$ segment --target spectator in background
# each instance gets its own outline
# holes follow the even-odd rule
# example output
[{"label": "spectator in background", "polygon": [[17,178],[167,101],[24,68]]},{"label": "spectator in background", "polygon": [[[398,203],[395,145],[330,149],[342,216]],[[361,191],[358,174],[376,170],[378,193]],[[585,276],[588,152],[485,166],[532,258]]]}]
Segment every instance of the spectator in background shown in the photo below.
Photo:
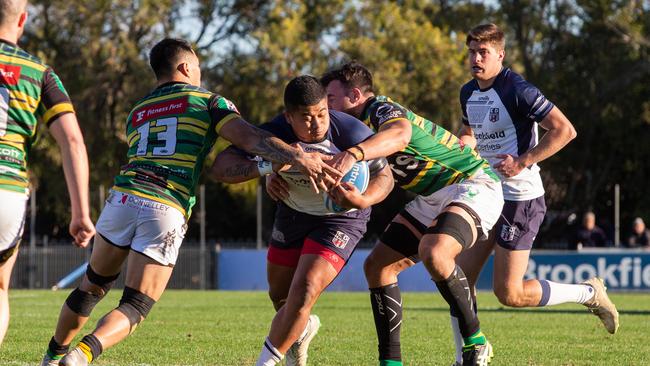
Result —
[{"label": "spectator in background", "polygon": [[638,217],[633,221],[633,231],[625,244],[626,247],[631,248],[650,248],[650,230],[647,229],[645,224],[642,218]]},{"label": "spectator in background", "polygon": [[596,225],[596,218],[594,213],[589,211],[584,214],[581,226],[577,228],[569,249],[580,249],[586,247],[605,247],[609,246],[608,239],[603,229]]}]

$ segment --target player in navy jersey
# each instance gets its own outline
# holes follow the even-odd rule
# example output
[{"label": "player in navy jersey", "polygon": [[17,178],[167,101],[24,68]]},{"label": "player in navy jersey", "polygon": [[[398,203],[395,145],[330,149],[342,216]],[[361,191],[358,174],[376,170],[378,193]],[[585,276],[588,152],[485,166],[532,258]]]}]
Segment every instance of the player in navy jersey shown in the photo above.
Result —
[{"label": "player in navy jersey", "polygon": [[[340,272],[365,232],[370,215],[370,206],[383,200],[393,188],[393,178],[385,158],[370,160],[370,184],[362,195],[354,186],[344,183],[331,189],[329,194],[339,205],[353,210],[336,214],[326,210],[322,195],[315,194],[308,189],[305,178],[289,167],[275,168],[283,179],[287,195],[279,200],[269,247],[267,267],[270,297],[277,312],[256,365],[277,365],[286,353],[288,365],[306,365],[308,345],[320,326],[318,317],[309,313],[319,296]],[[328,110],[326,90],[313,76],[299,76],[286,86],[284,98],[286,112],[260,127],[290,144],[297,144],[307,151],[317,151],[324,155],[333,155],[352,148],[372,135],[372,131],[360,121],[347,114]],[[255,160],[233,147],[229,147],[217,156],[211,172],[217,180],[232,183],[253,179],[273,172],[269,162]]]},{"label": "player in navy jersey", "polygon": [[[543,280],[523,280],[531,248],[545,214],[544,190],[537,163],[555,154],[577,135],[573,126],[560,110],[543,95],[536,87],[502,64],[505,56],[505,42],[503,33],[495,24],[484,24],[476,27],[469,32],[466,42],[468,46],[472,80],[463,86],[460,93],[460,99],[463,115],[463,127],[459,137],[469,143],[476,143],[476,148],[482,157],[486,158],[501,177],[505,203],[500,219],[494,227],[488,240],[461,254],[458,260],[473,287],[489,254],[495,248],[494,273],[494,291],[500,302],[512,307],[544,306],[570,302],[582,303],[599,316],[610,333],[615,333],[618,326],[618,313],[607,296],[601,278],[592,278],[582,284],[574,285],[561,284]],[[460,362],[460,351],[462,344],[457,324],[452,313],[452,322],[456,335],[457,361]],[[540,136],[538,126],[547,131]]]}]

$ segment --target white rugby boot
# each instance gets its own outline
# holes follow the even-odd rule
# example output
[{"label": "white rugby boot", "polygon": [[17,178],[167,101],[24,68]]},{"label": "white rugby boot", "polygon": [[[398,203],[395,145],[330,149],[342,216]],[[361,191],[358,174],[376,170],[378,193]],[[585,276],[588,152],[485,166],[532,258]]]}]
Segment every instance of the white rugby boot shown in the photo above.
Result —
[{"label": "white rugby boot", "polygon": [[308,348],[310,343],[317,333],[321,325],[320,318],[316,315],[310,315],[304,336],[296,341],[290,348],[285,355],[286,361],[286,366],[307,366]]},{"label": "white rugby boot", "polygon": [[591,286],[594,290],[594,294],[592,298],[583,304],[595,315],[601,320],[607,330],[611,334],[615,334],[619,326],[619,314],[615,306],[606,293],[606,288],[602,279],[598,277],[594,277],[582,283]]}]

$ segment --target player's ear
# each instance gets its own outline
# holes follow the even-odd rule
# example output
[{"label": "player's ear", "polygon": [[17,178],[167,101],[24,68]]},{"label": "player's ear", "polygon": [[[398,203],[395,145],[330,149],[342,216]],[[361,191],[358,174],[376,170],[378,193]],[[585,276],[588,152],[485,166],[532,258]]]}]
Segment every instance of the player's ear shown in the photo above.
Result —
[{"label": "player's ear", "polygon": [[360,89],[355,87],[356,88],[351,88],[349,91],[349,98],[352,103],[356,103],[357,102],[361,99],[362,95],[362,93]]},{"label": "player's ear", "polygon": [[186,77],[190,78],[190,66],[188,62],[181,62],[177,67],[177,71],[179,72]]},{"label": "player's ear", "polygon": [[505,56],[505,49],[501,49],[498,51],[499,61],[503,62],[502,61],[504,60]]}]

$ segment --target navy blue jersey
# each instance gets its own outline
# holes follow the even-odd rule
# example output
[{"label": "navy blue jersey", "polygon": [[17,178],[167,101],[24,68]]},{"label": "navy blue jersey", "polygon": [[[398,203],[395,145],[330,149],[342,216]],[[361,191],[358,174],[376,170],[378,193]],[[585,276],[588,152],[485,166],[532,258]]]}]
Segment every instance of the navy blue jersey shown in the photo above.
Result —
[{"label": "navy blue jersey", "polygon": [[[362,142],[374,134],[364,123],[352,116],[342,112],[329,110],[330,126],[324,140],[316,143],[307,143],[300,141],[293,131],[284,114],[279,115],[269,122],[260,126],[260,128],[270,132],[288,144],[298,143],[307,152],[319,152],[326,155],[334,155]],[[323,196],[315,194],[312,190],[309,179],[295,168],[279,173],[289,184],[289,197],[283,202],[290,208],[301,212],[320,216],[333,214],[324,207]],[[387,162],[384,158],[368,161],[371,177],[386,166]],[[280,208],[285,207],[281,204]]]},{"label": "navy blue jersey", "polygon": [[[462,87],[460,93],[460,101],[463,114],[463,123],[472,129],[477,140],[477,149],[482,157],[487,159],[493,165],[500,161],[496,154],[509,154],[516,157],[522,155],[537,144],[539,139],[538,123],[544,119],[554,106],[536,87],[508,68],[503,68],[489,88],[481,90],[477,81],[473,79]],[[514,201],[529,200],[542,196],[544,191],[537,164],[533,164],[514,177],[509,178],[501,177],[505,199]]]}]

